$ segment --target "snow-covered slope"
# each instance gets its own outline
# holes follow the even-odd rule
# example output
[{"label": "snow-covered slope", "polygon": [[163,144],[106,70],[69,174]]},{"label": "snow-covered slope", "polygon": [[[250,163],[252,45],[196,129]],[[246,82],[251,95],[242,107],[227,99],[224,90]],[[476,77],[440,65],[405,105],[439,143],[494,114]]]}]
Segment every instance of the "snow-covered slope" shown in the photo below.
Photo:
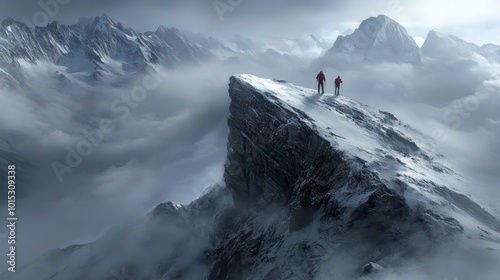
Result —
[{"label": "snow-covered slope", "polygon": [[404,27],[392,19],[384,15],[380,15],[376,17],[371,17],[361,22],[360,26],[351,34],[346,36],[339,36],[332,47],[325,55],[325,58],[339,63],[353,61],[389,62],[402,63],[413,63],[417,64],[421,62],[419,48],[412,37],[407,32]]},{"label": "snow-covered slope", "polygon": [[[323,275],[337,279],[358,279],[362,266],[369,262],[376,262],[383,266],[396,268],[409,260],[422,262],[439,253],[450,259],[466,257],[470,252],[498,255],[500,251],[500,222],[464,193],[466,181],[452,170],[451,162],[439,155],[428,138],[400,121],[389,112],[378,112],[347,98],[316,94],[315,90],[300,87],[287,82],[270,80],[248,75],[237,75],[230,78],[229,93],[231,97],[227,159],[223,183],[214,187],[187,207],[169,202],[158,205],[144,220],[114,230],[93,243],[50,252],[11,276],[1,275],[6,279],[52,279],[108,279],[119,276],[139,279],[314,279]],[[445,273],[440,280],[459,274],[468,279],[473,279],[467,273],[467,264],[459,267],[449,267],[444,263],[438,263]],[[429,275],[428,279],[437,279],[435,275]]]},{"label": "snow-covered slope", "polygon": [[[393,115],[387,112],[374,112],[369,108],[345,97],[335,97],[331,95],[320,96],[316,95],[314,90],[307,89],[288,84],[284,84],[248,75],[241,75],[236,78],[250,87],[254,88],[273,103],[278,105],[301,116],[300,120],[310,127],[324,139],[329,141],[334,149],[342,151],[346,157],[360,161],[378,176],[392,189],[407,192],[405,198],[408,203],[415,205],[424,202],[426,206],[441,205],[433,211],[438,211],[443,215],[455,217],[459,222],[467,220],[467,213],[460,211],[450,205],[450,209],[441,206],[448,200],[447,195],[439,194],[440,190],[445,193],[466,191],[461,176],[450,169],[450,163],[433,149],[431,138],[424,135],[397,120]],[[490,221],[495,231],[499,229],[499,223]],[[475,231],[482,221],[468,229]]]}]

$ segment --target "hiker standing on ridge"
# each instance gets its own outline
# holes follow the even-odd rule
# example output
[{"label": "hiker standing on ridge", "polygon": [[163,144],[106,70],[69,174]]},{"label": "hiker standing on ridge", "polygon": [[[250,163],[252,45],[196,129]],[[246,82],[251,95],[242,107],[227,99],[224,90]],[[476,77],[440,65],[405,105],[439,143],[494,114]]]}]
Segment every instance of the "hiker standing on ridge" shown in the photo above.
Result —
[{"label": "hiker standing on ridge", "polygon": [[316,78],[316,79],[318,83],[318,95],[320,92],[320,87],[321,89],[321,93],[324,94],[324,84],[326,80],[326,78],[323,72],[324,71],[320,71]]},{"label": "hiker standing on ridge", "polygon": [[339,75],[335,80],[335,95],[339,95],[340,93],[340,87],[341,83],[343,83],[341,78],[340,77]]}]

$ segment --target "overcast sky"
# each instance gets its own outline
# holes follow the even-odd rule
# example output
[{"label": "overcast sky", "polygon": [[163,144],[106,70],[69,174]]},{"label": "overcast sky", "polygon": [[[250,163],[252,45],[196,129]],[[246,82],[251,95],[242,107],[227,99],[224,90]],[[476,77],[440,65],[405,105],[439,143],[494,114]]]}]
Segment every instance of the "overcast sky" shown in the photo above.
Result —
[{"label": "overcast sky", "polygon": [[429,30],[436,29],[451,33],[468,41],[480,44],[491,43],[500,44],[500,19],[494,11],[500,11],[500,2],[492,0],[462,1],[445,0],[441,1],[423,0],[419,1],[401,0],[378,0],[366,1],[358,0],[348,1],[314,0],[307,1],[297,0],[148,0],[141,1],[129,0],[41,0],[42,4],[54,1],[69,2],[65,4],[59,4],[56,11],[45,18],[40,12],[44,10],[37,0],[1,0],[0,18],[13,18],[27,20],[36,25],[55,19],[68,23],[75,23],[79,17],[100,15],[106,13],[116,20],[139,31],[154,30],[160,25],[173,26],[186,30],[196,31],[219,36],[231,35],[237,33],[249,36],[297,36],[312,33],[334,40],[338,33],[357,27],[362,20],[370,16],[384,14],[398,21],[415,37],[417,42],[421,44]]}]

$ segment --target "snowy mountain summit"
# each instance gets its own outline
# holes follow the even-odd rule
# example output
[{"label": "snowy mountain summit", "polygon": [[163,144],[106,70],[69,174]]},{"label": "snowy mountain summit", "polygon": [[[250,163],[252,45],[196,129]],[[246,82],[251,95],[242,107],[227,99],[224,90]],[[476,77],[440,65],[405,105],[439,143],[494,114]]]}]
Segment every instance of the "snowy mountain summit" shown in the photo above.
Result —
[{"label": "snowy mountain summit", "polygon": [[[434,263],[432,256],[441,255],[447,260],[473,258],[484,253],[498,255],[500,251],[500,222],[461,191],[464,186],[462,179],[435,150],[427,137],[400,121],[392,113],[376,111],[343,96],[319,95],[312,89],[303,88],[284,81],[270,80],[248,75],[237,75],[230,78],[229,91],[231,97],[227,159],[223,183],[216,185],[187,207],[169,202],[158,205],[142,221],[112,230],[104,237],[92,243],[49,252],[8,279],[160,279],[356,279],[383,276],[388,269],[396,270],[411,260],[422,264],[424,279],[453,279],[454,275],[460,275],[467,279],[496,279],[471,277],[466,260],[460,267],[446,262]],[[404,274],[394,279],[407,279]],[[434,268],[442,270],[438,276]]]},{"label": "snowy mountain summit", "polygon": [[418,46],[411,35],[409,35],[405,28],[394,20],[384,15],[375,16],[362,21],[360,25],[352,34],[344,36],[339,36],[330,50],[325,54],[326,58],[338,63],[344,63],[352,61],[388,62],[401,63],[409,63],[416,64],[421,63],[420,51]]},{"label": "snowy mountain summit", "polygon": [[175,28],[166,28],[161,26],[154,32],[137,33],[133,29],[124,27],[121,23],[114,21],[104,13],[101,17],[81,18],[77,24],[65,25],[58,22],[53,22],[44,27],[37,27],[33,30],[23,23],[10,18],[3,21],[0,27],[0,80],[9,86],[19,86],[24,82],[22,62],[34,64],[41,62],[48,62],[65,68],[66,76],[85,76],[85,81],[96,81],[106,76],[111,79],[128,78],[133,75],[143,73],[160,65],[169,68],[186,64],[196,64],[214,57],[210,50],[199,45],[192,39]]}]

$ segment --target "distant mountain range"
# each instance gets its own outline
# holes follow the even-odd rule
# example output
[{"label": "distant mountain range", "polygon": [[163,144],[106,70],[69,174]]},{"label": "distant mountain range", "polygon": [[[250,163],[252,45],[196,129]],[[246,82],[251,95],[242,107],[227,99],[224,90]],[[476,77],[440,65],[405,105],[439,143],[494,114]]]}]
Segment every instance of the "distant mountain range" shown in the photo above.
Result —
[{"label": "distant mountain range", "polygon": [[453,35],[440,32],[436,30],[431,30],[428,34],[426,39],[421,49],[422,54],[430,58],[437,59],[473,58],[480,59],[481,57],[491,62],[500,63],[500,46],[489,44],[483,45],[481,47],[475,44],[467,42]]},{"label": "distant mountain range", "polygon": [[105,76],[115,77],[127,77],[144,72],[157,66],[172,68],[187,65],[195,65],[211,59],[224,60],[232,56],[264,53],[269,49],[275,48],[281,54],[288,52],[299,54],[306,49],[315,48],[320,51],[326,51],[328,44],[314,36],[296,39],[276,38],[262,42],[236,35],[230,40],[224,43],[212,37],[208,37],[202,34],[192,34],[184,33],[175,28],[168,28],[161,26],[154,32],[137,33],[132,28],[126,28],[120,23],[115,22],[105,14],[99,17],[80,19],[75,25],[64,25],[58,22],[53,22],[44,27],[37,27],[33,30],[23,23],[9,18],[3,21],[0,27],[0,81],[9,86],[20,86],[24,83],[24,79],[21,62],[35,63],[39,61],[46,61],[66,68],[66,74],[83,73],[85,82],[90,82],[98,80]]},{"label": "distant mountain range", "polygon": [[174,28],[166,28],[161,26],[154,32],[137,33],[132,29],[123,27],[120,23],[116,23],[106,15],[100,17],[83,19],[76,24],[68,26],[53,22],[45,27],[38,27],[32,30],[23,23],[8,19],[4,21],[0,27],[0,66],[2,74],[2,78],[12,85],[23,83],[20,59],[32,63],[42,60],[66,67],[68,73],[87,73],[89,78],[97,80],[106,75],[129,75],[144,71],[149,67],[157,64],[170,67],[187,63],[197,63],[211,57],[210,49],[201,46]]},{"label": "distant mountain range", "polygon": [[493,62],[500,63],[500,46],[490,44],[480,47],[449,34],[440,33],[434,30],[430,31],[421,49],[403,26],[387,16],[381,15],[364,20],[351,34],[339,36],[331,48],[331,43],[311,34],[300,38],[270,38],[255,40],[237,34],[229,40],[223,41],[200,34],[193,34],[182,32],[178,29],[161,26],[154,32],[139,33],[116,22],[105,14],[94,18],[82,18],[74,25],[65,25],[55,21],[44,27],[37,27],[33,30],[23,23],[10,18],[3,21],[0,27],[0,80],[6,87],[17,87],[25,84],[22,62],[33,63],[44,61],[66,68],[64,75],[76,75],[88,83],[99,81],[105,76],[111,79],[121,79],[130,77],[158,67],[174,68],[186,65],[194,65],[213,60],[225,60],[232,57],[251,57],[258,62],[271,56],[272,60],[285,61],[291,57],[319,57],[328,63],[341,64],[356,62],[383,62],[421,64],[423,59],[478,58]]},{"label": "distant mountain range", "polygon": [[439,32],[435,30],[431,30],[428,34],[422,48],[419,48],[412,36],[407,32],[405,28],[394,20],[384,15],[380,15],[376,17],[371,17],[361,22],[360,26],[351,34],[339,36],[332,47],[327,52],[323,58],[327,61],[343,64],[357,62],[382,62],[403,63],[420,64],[424,60],[429,58],[441,60],[456,59],[484,59],[489,62],[500,63],[500,46],[489,44],[480,47],[472,43],[469,43],[453,35]]}]

